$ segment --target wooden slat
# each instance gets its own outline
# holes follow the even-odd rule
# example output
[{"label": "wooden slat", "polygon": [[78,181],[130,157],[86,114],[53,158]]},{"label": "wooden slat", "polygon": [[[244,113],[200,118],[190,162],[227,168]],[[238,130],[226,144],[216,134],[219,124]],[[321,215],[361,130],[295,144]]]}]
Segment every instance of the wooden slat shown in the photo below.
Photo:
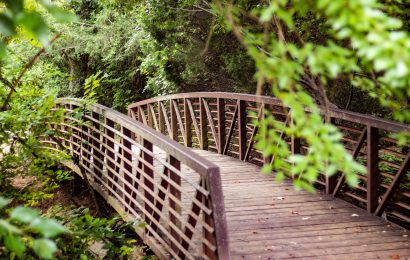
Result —
[{"label": "wooden slat", "polygon": [[409,152],[404,161],[401,167],[395,176],[389,188],[384,195],[382,200],[378,206],[375,212],[376,215],[381,216],[387,206],[387,203],[390,201],[401,182],[410,168],[410,152]]},{"label": "wooden slat", "polygon": [[200,145],[201,149],[206,150],[208,149],[208,135],[207,124],[206,120],[207,116],[206,114],[204,102],[203,103],[202,98],[199,99],[200,104],[199,102],[200,111],[199,109],[200,115],[200,135],[199,137],[201,141],[200,140]]},{"label": "wooden slat", "polygon": [[229,129],[228,134],[224,148],[223,153],[225,155],[228,153],[229,147],[234,131],[235,126],[238,116],[239,107],[239,103],[237,103],[231,122]]},{"label": "wooden slat", "polygon": [[238,121],[239,141],[239,156],[240,160],[244,160],[245,159],[246,147],[247,140],[246,135],[246,104],[243,100],[239,100],[238,109]]},{"label": "wooden slat", "polygon": [[217,103],[218,129],[218,139],[219,137],[218,145],[219,143],[218,149],[218,153],[222,154],[224,149],[225,143],[225,139],[226,135],[225,130],[226,130],[225,121],[225,100],[220,98],[217,99]]},{"label": "wooden slat", "polygon": [[185,146],[190,147],[192,147],[192,117],[190,111],[190,110],[187,99],[184,99],[184,115],[185,133]]},{"label": "wooden slat", "polygon": [[[353,159],[356,159],[359,154],[361,149],[363,145],[366,140],[367,134],[367,128],[364,128],[364,129],[361,134],[354,150],[352,154]],[[344,174],[342,174],[338,181],[333,193],[333,196],[336,196],[340,191],[341,190],[345,180],[345,178]]]},{"label": "wooden slat", "polygon": [[206,114],[209,124],[209,125],[211,129],[213,138],[217,148],[218,146],[219,148],[219,141],[215,126],[215,124],[211,113],[209,107],[208,102],[204,99],[202,100],[203,104]]},{"label": "wooden slat", "polygon": [[185,100],[187,101],[188,106],[192,121],[193,122],[196,135],[196,136],[199,141],[199,144],[202,148],[202,145],[201,140],[202,142],[201,136],[201,132],[200,132],[198,124],[194,111],[191,101],[189,99]]},{"label": "wooden slat", "polygon": [[167,111],[163,103],[162,102],[160,103],[159,104],[161,108],[162,114],[162,119],[164,120],[168,133],[169,137],[172,139],[173,139],[172,132],[172,130],[170,122],[168,116]]}]

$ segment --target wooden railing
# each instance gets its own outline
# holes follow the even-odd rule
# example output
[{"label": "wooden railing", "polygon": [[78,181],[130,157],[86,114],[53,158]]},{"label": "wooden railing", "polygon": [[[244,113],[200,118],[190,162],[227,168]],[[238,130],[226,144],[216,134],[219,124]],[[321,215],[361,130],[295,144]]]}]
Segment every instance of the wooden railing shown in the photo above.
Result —
[{"label": "wooden railing", "polygon": [[[255,137],[259,129],[254,124],[254,120],[260,120],[264,109],[269,110],[277,121],[286,125],[289,119],[288,115],[289,109],[283,106],[280,101],[274,98],[243,94],[216,92],[204,93],[186,93],[159,97],[134,103],[129,106],[129,116],[151,127],[188,147],[194,147],[212,151],[230,156],[259,165],[270,162],[254,147]],[[343,143],[357,161],[367,166],[368,172],[367,176],[360,176],[361,182],[357,189],[351,189],[344,183],[343,172],[330,177],[321,174],[316,185],[329,194],[342,197],[347,200],[366,209],[370,212],[380,216],[386,211],[390,217],[404,224],[410,223],[410,151],[410,143],[400,147],[396,139],[390,138],[390,134],[405,131],[409,132],[410,128],[405,125],[365,115],[337,109],[329,109],[328,114],[330,122],[337,126],[344,135]],[[309,148],[303,140],[289,138],[282,133],[282,138],[286,140],[294,153],[305,154]]]},{"label": "wooden railing", "polygon": [[83,106],[79,100],[71,99],[63,99],[58,102],[58,109],[65,110],[65,118],[63,122],[54,122],[54,128],[59,134],[52,139],[43,140],[48,149],[62,150],[62,147],[73,154],[74,159],[93,187],[98,191],[127,219],[137,221],[136,230],[147,245],[162,259],[229,259],[229,252],[224,205],[219,168],[212,163],[194,153],[193,151],[125,115],[98,104]]}]

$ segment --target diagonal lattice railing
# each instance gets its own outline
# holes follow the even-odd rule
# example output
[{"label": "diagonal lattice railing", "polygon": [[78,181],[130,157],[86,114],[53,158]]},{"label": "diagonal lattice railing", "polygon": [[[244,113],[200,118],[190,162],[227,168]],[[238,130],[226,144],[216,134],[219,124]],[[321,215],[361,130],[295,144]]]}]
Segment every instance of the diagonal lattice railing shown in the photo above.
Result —
[{"label": "diagonal lattice railing", "polygon": [[[285,125],[289,122],[289,108],[284,107],[279,100],[274,98],[243,94],[216,92],[200,92],[196,93],[185,93],[159,97],[134,103],[129,106],[129,115],[139,121],[151,127],[188,147],[194,147],[212,151],[230,156],[259,165],[271,162],[270,158],[263,158],[262,153],[255,148],[254,144],[255,136],[258,132],[258,127],[254,125],[254,119],[259,120],[263,115],[262,111],[267,110],[273,115],[277,121]],[[361,182],[358,188],[353,190],[345,185],[343,173],[330,177],[321,174],[316,184],[327,193],[339,196],[358,205],[379,216],[386,211],[390,217],[405,225],[410,224],[410,144],[399,145],[397,140],[391,138],[389,134],[405,131],[409,132],[410,128],[405,125],[365,115],[337,109],[329,109],[328,114],[329,121],[337,126],[343,134],[343,144],[352,154],[355,159],[367,167],[368,175],[360,176]],[[280,135],[289,145],[294,153],[305,154],[309,148],[303,140],[293,139],[282,133]]]},{"label": "diagonal lattice railing", "polygon": [[65,114],[63,122],[52,123],[57,133],[56,138],[44,140],[44,145],[49,149],[61,150],[65,149],[71,153],[82,174],[86,174],[92,186],[127,219],[137,221],[136,230],[147,245],[162,259],[229,259],[229,253],[226,220],[219,168],[194,152],[163,135],[123,114],[98,104],[83,105],[79,99],[63,99],[58,102],[58,109],[63,109]]}]

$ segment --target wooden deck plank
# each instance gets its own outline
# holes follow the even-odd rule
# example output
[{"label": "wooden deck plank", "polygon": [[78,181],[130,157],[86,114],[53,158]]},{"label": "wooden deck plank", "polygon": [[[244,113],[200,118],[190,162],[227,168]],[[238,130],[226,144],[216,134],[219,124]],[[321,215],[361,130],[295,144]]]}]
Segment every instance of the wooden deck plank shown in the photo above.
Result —
[{"label": "wooden deck plank", "polygon": [[220,167],[225,202],[232,259],[276,259],[299,258],[326,259],[362,259],[379,258],[386,259],[399,256],[403,259],[410,255],[410,241],[408,237],[408,231],[373,215],[344,201],[320,193],[312,194],[305,191],[295,191],[291,182],[275,183],[273,175],[263,175],[257,166],[230,157],[201,150],[194,150],[200,155],[212,161]]}]

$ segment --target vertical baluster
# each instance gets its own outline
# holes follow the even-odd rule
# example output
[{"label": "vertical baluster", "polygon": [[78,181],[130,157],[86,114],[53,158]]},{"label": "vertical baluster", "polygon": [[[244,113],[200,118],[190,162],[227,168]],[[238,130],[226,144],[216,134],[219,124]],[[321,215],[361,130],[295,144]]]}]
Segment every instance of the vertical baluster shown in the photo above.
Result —
[{"label": "vertical baluster", "polygon": [[[203,228],[203,233],[204,239],[208,240],[210,244],[215,245],[216,245],[216,241],[214,235],[215,234],[210,233],[207,229]],[[203,249],[204,255],[205,255],[210,259],[217,259],[217,257],[214,252],[211,251],[205,243],[203,243]],[[203,219],[205,223],[212,227],[215,227],[214,221],[212,217],[212,215],[208,215],[207,213],[203,212]],[[210,197],[211,196],[202,196],[202,204],[206,207],[210,209],[213,209],[212,204]],[[206,177],[203,182],[204,186],[203,187],[207,190],[209,190],[209,181]]]},{"label": "vertical baluster", "polygon": [[146,104],[147,113],[148,117],[147,122],[149,127],[155,129],[154,126],[154,116],[153,116],[151,111],[148,104],[147,106]]},{"label": "vertical baluster", "polygon": [[190,113],[187,99],[184,99],[184,115],[185,133],[185,145],[188,147],[192,147],[192,120],[191,115]]},{"label": "vertical baluster", "polygon": [[90,157],[91,151],[90,143],[92,139],[88,136],[91,134],[88,125],[90,123],[86,116],[88,112],[84,110],[83,113],[83,118],[82,116],[83,121],[81,127],[81,132],[82,130],[81,137],[82,137],[81,144],[81,157],[86,159],[82,159],[82,164],[83,162],[86,167],[90,168],[90,163],[89,163],[91,156]]},{"label": "vertical baluster", "polygon": [[[142,158],[145,162],[142,166],[143,173],[144,173],[143,177],[144,189],[144,198],[153,204],[154,204],[154,199],[153,195],[149,192],[149,190],[153,192],[154,192],[154,184],[152,180],[154,179],[154,174],[152,168],[154,167],[153,164],[153,159],[152,155],[153,151],[153,144],[148,141],[144,139],[143,138],[142,144],[143,142],[143,147],[149,152],[141,151],[142,155],[141,154]],[[144,202],[146,211],[151,215],[153,214],[153,210],[152,208],[148,203]],[[145,216],[145,221],[147,224],[152,226],[149,216]],[[146,232],[148,232],[147,229]]]},{"label": "vertical baluster", "polygon": [[[331,176],[326,175],[326,194],[333,194],[334,191],[337,183],[337,179],[338,173],[336,173]],[[330,124],[335,124],[335,118],[330,118],[329,121]]]},{"label": "vertical baluster", "polygon": [[203,150],[207,150],[208,148],[208,136],[207,117],[204,105],[202,98],[199,98],[200,112],[200,131],[201,137],[200,135],[201,142],[200,142],[202,151]]},{"label": "vertical baluster", "polygon": [[169,106],[171,118],[171,138],[176,141],[178,141],[178,132],[177,117],[176,115],[177,111],[175,110],[173,102],[177,102],[178,101],[170,100],[169,102]]},{"label": "vertical baluster", "polygon": [[247,143],[246,128],[246,102],[242,100],[239,101],[238,114],[238,120],[239,140],[239,157],[240,161],[245,159]]},{"label": "vertical baluster", "polygon": [[158,105],[158,116],[160,132],[164,134],[165,132],[165,120],[163,115],[162,108],[160,104],[162,103],[159,100]]},{"label": "vertical baluster", "polygon": [[226,127],[225,126],[225,100],[222,98],[218,98],[217,101],[218,122],[218,134],[219,142],[218,153],[222,154],[225,144],[226,133],[225,132]]},{"label": "vertical baluster", "polygon": [[[115,146],[113,141],[111,140],[114,140],[114,132],[108,127],[114,128],[114,123],[111,119],[105,118],[106,129],[105,127],[106,134],[107,137],[105,139],[107,148],[106,151],[106,155],[107,159],[106,161],[108,168],[107,166],[107,170],[108,176],[113,180],[111,181],[115,181],[114,177],[115,171],[114,173],[115,167],[115,155],[114,150],[115,152]],[[111,188],[116,189],[113,187],[115,187],[113,183],[108,179],[107,178],[107,183]]]},{"label": "vertical baluster", "polygon": [[[95,129],[93,132],[93,136],[94,138],[92,142],[93,148],[93,162],[94,166],[93,169],[96,174],[99,178],[102,178],[103,163],[102,163],[104,159],[101,149],[100,134],[100,124],[98,123],[100,119],[100,115],[96,112],[92,112],[92,116],[95,121],[94,120],[92,124]],[[98,180],[95,181],[99,182]]]},{"label": "vertical baluster", "polygon": [[[170,189],[169,190],[172,195],[177,199],[180,204],[181,200],[181,192],[179,189],[182,189],[181,184],[181,177],[177,174],[176,174],[174,170],[170,169],[169,168],[170,179],[176,183],[177,184],[179,188],[178,190],[174,185],[170,185]],[[180,162],[175,158],[173,156],[169,156],[169,162],[175,169],[179,171],[181,168]],[[174,200],[170,199],[169,200],[169,204],[170,208],[171,208],[180,214],[181,214],[181,210],[180,206],[176,204]],[[179,223],[177,221],[176,217],[172,214],[170,212],[169,217],[169,221],[179,228],[181,228]],[[179,243],[180,243],[180,238],[177,232],[171,228],[170,229],[170,234],[175,238],[173,239]],[[178,250],[175,244],[171,244],[172,249],[176,252],[178,251]]]},{"label": "vertical baluster", "polygon": [[[130,141],[127,138],[131,139],[132,135],[131,131],[128,128],[122,127],[122,132],[124,136],[122,139],[122,143],[124,147],[122,151],[124,159],[123,162],[124,170],[125,168],[124,175],[125,182],[123,185],[124,190],[126,194],[132,194],[132,191],[130,187],[131,186],[133,182],[131,177],[132,173],[132,145]],[[129,197],[125,195],[124,194],[125,203],[130,204],[133,209],[136,206],[131,203],[131,205]]]},{"label": "vertical baluster", "polygon": [[378,129],[371,126],[367,126],[367,167],[368,171],[367,182],[367,212],[373,213],[376,209],[378,205],[379,187],[379,179],[378,156]]}]

